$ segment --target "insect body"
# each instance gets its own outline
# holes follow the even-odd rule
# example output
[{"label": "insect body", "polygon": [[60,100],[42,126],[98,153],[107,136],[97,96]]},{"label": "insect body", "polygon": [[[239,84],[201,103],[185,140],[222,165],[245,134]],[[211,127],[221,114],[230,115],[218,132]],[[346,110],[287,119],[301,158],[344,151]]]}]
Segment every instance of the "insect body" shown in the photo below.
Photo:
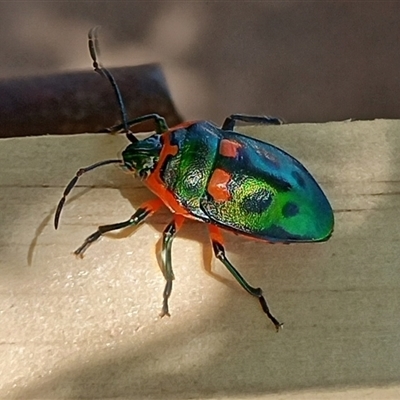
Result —
[{"label": "insect body", "polygon": [[[207,223],[214,253],[246,291],[258,299],[264,311],[278,330],[281,324],[272,314],[261,289],[250,286],[226,256],[220,228],[274,243],[317,242],[328,240],[332,232],[334,221],[332,209],[326,197],[314,179],[301,163],[287,153],[272,145],[237,133],[233,129],[237,121],[249,123],[280,124],[280,119],[235,114],[226,119],[221,129],[208,121],[187,122],[169,129],[164,118],[156,114],[150,114],[124,123],[111,130],[125,130],[130,143],[122,153],[122,158],[103,161],[79,170],[67,187],[58,205],[55,217],[56,229],[66,197],[82,174],[100,166],[113,163],[120,164],[122,168],[140,178],[159,198],[145,203],[127,220],[116,224],[101,226],[74,252],[81,257],[91,244],[107,232],[138,225],[165,205],[171,210],[174,216],[163,232],[161,256],[162,269],[166,282],[161,316],[169,315],[168,300],[170,296],[174,277],[171,259],[171,245],[176,234],[186,218]],[[156,127],[156,133],[146,139],[140,141],[125,128],[152,119]]]}]

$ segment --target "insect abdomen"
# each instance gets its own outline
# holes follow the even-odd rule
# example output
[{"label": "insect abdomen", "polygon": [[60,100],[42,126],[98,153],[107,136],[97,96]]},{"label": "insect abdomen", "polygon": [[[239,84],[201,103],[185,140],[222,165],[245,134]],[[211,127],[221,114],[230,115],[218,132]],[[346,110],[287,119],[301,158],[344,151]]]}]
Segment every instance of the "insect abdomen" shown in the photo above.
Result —
[{"label": "insect abdomen", "polygon": [[272,145],[232,132],[223,132],[213,170],[204,197],[201,202],[202,209],[212,222],[220,226],[255,237],[274,242],[322,241],[328,239],[333,229],[333,214],[330,204],[319,186],[304,166],[291,156]]}]

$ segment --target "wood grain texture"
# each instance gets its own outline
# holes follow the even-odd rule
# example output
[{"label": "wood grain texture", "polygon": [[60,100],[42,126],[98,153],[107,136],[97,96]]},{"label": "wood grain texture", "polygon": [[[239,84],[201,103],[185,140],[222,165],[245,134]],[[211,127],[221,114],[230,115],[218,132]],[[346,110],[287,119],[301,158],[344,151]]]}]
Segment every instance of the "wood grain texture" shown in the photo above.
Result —
[{"label": "wood grain texture", "polygon": [[129,237],[131,230],[111,235],[91,247],[82,261],[70,254],[100,224],[119,222],[129,217],[141,202],[154,196],[141,184],[111,165],[83,176],[66,204],[58,232],[52,226],[53,213],[64,187],[79,167],[107,158],[112,158],[125,147],[126,141],[123,136],[91,135],[7,139],[0,141],[0,398],[100,398],[264,398],[285,399],[400,398],[400,246],[400,121],[373,121],[291,125],[240,129],[252,135],[280,146],[303,162],[321,184],[334,207],[336,224],[333,239],[323,244],[269,245],[226,234],[227,251],[232,261],[251,283],[264,288],[273,311],[285,324],[283,331],[277,334],[254,300],[239,287],[217,262],[211,262],[220,279],[208,275],[203,267],[212,259],[205,227],[195,221],[185,224],[174,244],[173,257],[176,278],[170,304],[171,318],[159,319],[164,282],[154,254],[155,245],[170,217],[165,209]]}]

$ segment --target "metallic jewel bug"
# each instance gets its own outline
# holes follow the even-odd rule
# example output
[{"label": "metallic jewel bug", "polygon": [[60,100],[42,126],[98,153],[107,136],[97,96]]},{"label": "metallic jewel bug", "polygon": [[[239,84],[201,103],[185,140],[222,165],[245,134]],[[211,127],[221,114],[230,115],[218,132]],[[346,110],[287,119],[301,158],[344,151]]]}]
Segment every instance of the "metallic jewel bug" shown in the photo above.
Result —
[{"label": "metallic jewel bug", "polygon": [[[75,185],[81,175],[103,165],[118,164],[126,171],[141,179],[144,183],[159,198],[143,203],[128,220],[114,224],[100,226],[97,231],[90,235],[73,254],[81,257],[89,246],[107,232],[139,225],[165,205],[173,214],[172,220],[165,228],[162,235],[161,266],[166,282],[163,294],[163,304],[160,316],[169,315],[168,300],[171,294],[174,277],[171,258],[171,247],[174,238],[186,218],[207,223],[214,254],[230,272],[243,289],[258,299],[263,310],[278,331],[282,325],[272,314],[261,289],[251,286],[226,257],[221,229],[272,243],[291,243],[320,242],[328,240],[333,232],[334,218],[330,203],[313,177],[300,162],[284,151],[268,143],[248,137],[233,130],[237,121],[255,124],[282,124],[278,118],[234,114],[227,118],[221,128],[208,121],[187,122],[169,128],[164,118],[156,114],[150,114],[128,121],[119,88],[108,70],[100,66],[97,60],[97,37],[95,28],[89,32],[89,47],[94,69],[110,81],[118,99],[123,123],[107,130],[111,132],[124,132],[131,143],[123,151],[121,159],[110,159],[79,169],[66,188],[56,210],[54,224],[57,230],[61,212],[67,196]],[[153,121],[156,127],[154,135],[140,141],[128,130],[132,126],[148,120]]]}]

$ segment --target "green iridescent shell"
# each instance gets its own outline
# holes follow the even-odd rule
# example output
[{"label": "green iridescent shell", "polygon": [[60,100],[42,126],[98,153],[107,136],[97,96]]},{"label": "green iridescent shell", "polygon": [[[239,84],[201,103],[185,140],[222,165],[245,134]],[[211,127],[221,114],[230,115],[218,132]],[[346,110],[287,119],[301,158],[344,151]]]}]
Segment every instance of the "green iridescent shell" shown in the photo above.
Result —
[{"label": "green iridescent shell", "polygon": [[230,131],[222,130],[210,123],[202,121],[185,128],[174,131],[171,136],[171,142],[179,146],[179,152],[168,160],[163,169],[162,179],[179,202],[196,218],[236,232],[273,242],[311,242],[328,240],[333,230],[334,220],[332,208],[321,188],[312,176],[300,162],[284,151],[270,144]]}]

